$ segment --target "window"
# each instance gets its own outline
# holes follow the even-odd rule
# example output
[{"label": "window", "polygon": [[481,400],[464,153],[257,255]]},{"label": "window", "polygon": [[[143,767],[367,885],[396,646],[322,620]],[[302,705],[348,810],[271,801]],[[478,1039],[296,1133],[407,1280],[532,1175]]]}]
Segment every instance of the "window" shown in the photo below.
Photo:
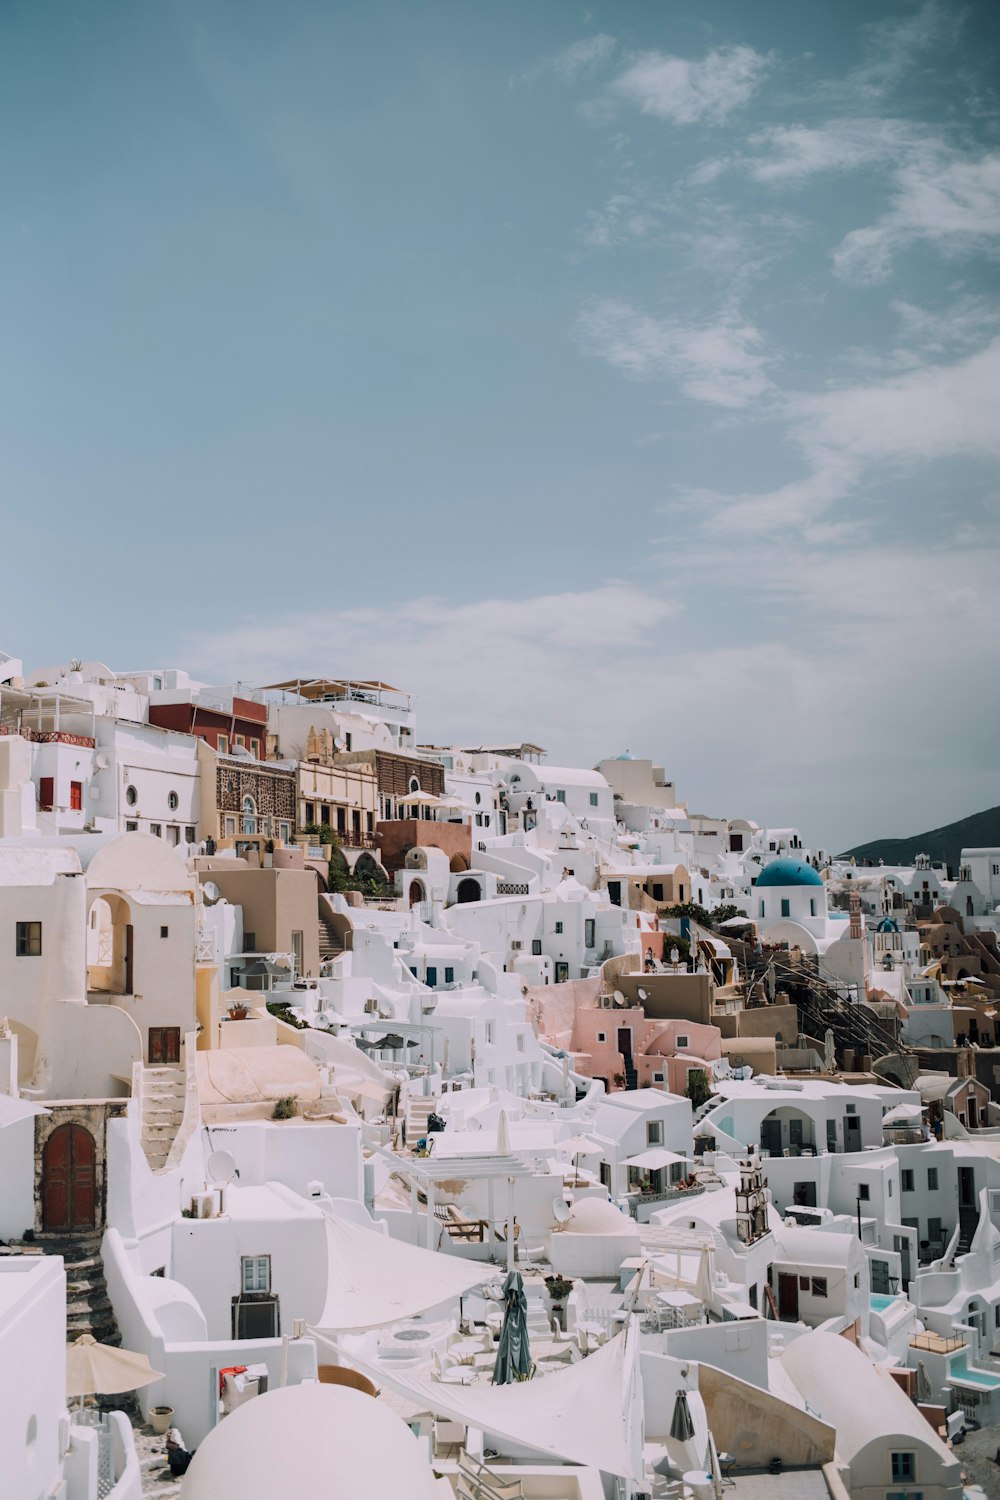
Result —
[{"label": "window", "polygon": [[446,966],[444,972],[444,980],[445,984],[450,984],[454,982],[454,968],[450,966]]},{"label": "window", "polygon": [[765,903],[763,898],[760,898],[758,904],[759,908],[758,913],[759,917],[763,918],[765,915]]},{"label": "window", "polygon": [[866,1183],[860,1183],[858,1186],[858,1197],[860,1201],[866,1202],[870,1200],[870,1186]]},{"label": "window", "polygon": [[563,789],[557,789],[555,796],[555,800],[563,804],[566,804],[566,791]]},{"label": "window", "polygon": [[220,733],[217,737],[217,748],[220,754],[227,754],[229,749],[229,743],[227,735]]},{"label": "window", "polygon": [[196,827],[191,825],[185,825],[185,842],[190,844],[196,842]]},{"label": "window", "polygon": [[589,794],[589,805],[596,808],[599,804],[599,795],[596,791]]},{"label": "window", "polygon": [[531,950],[532,956],[542,956],[542,944],[540,939],[533,939],[531,945]]},{"label": "window", "polygon": [[525,1049],[525,1041],[523,1033],[518,1033],[516,1039],[516,1050],[523,1053]]},{"label": "window", "polygon": [[338,807],[336,811],[337,813],[337,831],[342,834],[346,832],[346,809],[343,807]]},{"label": "window", "polygon": [[811,1277],[811,1292],[814,1297],[821,1298],[826,1298],[828,1294],[827,1278],[823,1277]]},{"label": "window", "polygon": [[929,1218],[927,1222],[927,1230],[928,1240],[932,1242],[943,1242],[944,1237],[943,1226],[943,1222],[941,1218]]},{"label": "window", "polygon": [[42,925],[40,921],[16,922],[16,956],[42,956]]},{"label": "window", "polygon": [[375,821],[373,812],[369,811],[366,815],[367,827],[367,832],[370,834],[374,832],[374,825]]},{"label": "window", "polygon": [[675,1042],[678,1049],[686,1049],[689,1045],[689,1037],[686,1035],[679,1035],[676,1036]]},{"label": "window", "polygon": [[853,1115],[857,1113],[857,1107],[856,1103],[846,1103],[846,1115]]},{"label": "window", "polygon": [[786,898],[782,898],[780,903],[781,907],[781,916],[784,918],[790,917],[790,900]]},{"label": "window", "polygon": [[914,1191],[914,1171],[911,1169],[903,1169],[901,1172],[901,1188],[903,1192],[910,1192]]},{"label": "window", "polygon": [[911,1482],[915,1480],[916,1465],[915,1460],[916,1455],[912,1452],[891,1452],[891,1475],[893,1482]]},{"label": "window", "polygon": [[662,1145],[663,1141],[663,1126],[662,1121],[656,1120],[647,1121],[646,1130],[647,1146]]},{"label": "window", "polygon": [[169,939],[169,926],[165,925],[160,925],[160,936],[161,940]]},{"label": "window", "polygon": [[157,837],[162,837],[162,825],[159,823],[150,823],[149,828],[150,834]]},{"label": "window", "polygon": [[329,826],[331,821],[331,811],[329,805],[323,804],[320,807],[320,821],[321,825]]},{"label": "window", "polygon": [[816,914],[816,903],[814,898],[810,898],[810,916],[815,918]]},{"label": "window", "polygon": [[929,1191],[936,1191],[938,1188],[938,1168],[929,1168],[927,1172],[927,1186]]},{"label": "window", "polygon": [[652,896],[655,901],[662,901],[664,898],[664,888],[662,882],[654,882],[652,885]]},{"label": "window", "polygon": [[255,835],[257,830],[256,823],[256,806],[252,797],[245,796],[242,803],[242,831],[244,835]]},{"label": "window", "polygon": [[234,734],[232,743],[234,748],[245,748],[245,737],[241,734]]},{"label": "window", "polygon": [[138,797],[137,788],[133,785],[128,785],[125,794],[126,802],[128,806],[133,807],[137,804]]},{"label": "window", "polygon": [[171,790],[168,794],[168,806],[170,810],[177,810],[179,803],[179,797],[175,790]]},{"label": "window", "polygon": [[163,680],[162,676],[154,676],[153,681],[153,689],[156,691],[162,690],[163,684]]},{"label": "window", "polygon": [[485,1023],[485,1039],[487,1044],[493,1044],[495,1039],[495,1024],[492,1020]]},{"label": "window", "polygon": [[561,935],[564,929],[564,925],[562,921],[556,921],[554,925],[554,931],[556,935]]},{"label": "window", "polygon": [[69,805],[71,810],[79,811],[82,810],[82,783],[79,781],[70,781],[70,801]]},{"label": "window", "polygon": [[178,825],[168,825],[167,832],[167,839],[169,844],[174,847],[178,846],[180,842],[180,829]]},{"label": "window", "polygon": [[603,1031],[599,1031],[596,1038],[598,1043],[606,1043],[607,1038],[607,1034]]},{"label": "window", "polygon": [[252,738],[250,741],[250,752],[255,759],[259,759],[260,745],[260,741],[256,738]]},{"label": "window", "polygon": [[228,838],[234,837],[236,832],[236,819],[230,816],[226,816],[224,822],[224,836]]},{"label": "window", "polygon": [[256,952],[256,934],[252,931],[245,931],[243,942],[245,952]]},{"label": "window", "polygon": [[584,924],[585,928],[585,947],[592,950],[596,944],[596,919],[586,919]]},{"label": "window", "polygon": [[241,1256],[241,1289],[244,1294],[269,1293],[271,1288],[271,1258],[268,1254],[259,1256]]},{"label": "window", "polygon": [[138,822],[134,820],[127,820],[125,826],[125,831],[138,831]]}]

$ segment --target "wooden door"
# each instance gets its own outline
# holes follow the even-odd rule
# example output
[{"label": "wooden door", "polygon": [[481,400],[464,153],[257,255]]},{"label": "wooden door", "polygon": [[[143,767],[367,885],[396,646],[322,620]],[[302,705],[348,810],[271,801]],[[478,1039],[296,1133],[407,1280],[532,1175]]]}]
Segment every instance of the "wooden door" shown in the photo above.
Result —
[{"label": "wooden door", "polygon": [[976,1206],[975,1181],[974,1168],[961,1166],[958,1170],[959,1186],[959,1207],[964,1208],[971,1208]]},{"label": "wooden door", "polygon": [[798,1321],[798,1276],[793,1274],[779,1273],[778,1282],[778,1300],[779,1318],[783,1320]]},{"label": "wooden door", "polygon": [[50,1231],[92,1228],[97,1223],[96,1148],[93,1136],[83,1127],[75,1123],[68,1123],[56,1128],[48,1138],[43,1150],[42,1191],[42,1208],[43,1228]]},{"label": "wooden door", "polygon": [[180,1063],[180,1027],[150,1027],[148,1033],[148,1059],[150,1065],[165,1065]]},{"label": "wooden door", "polygon": [[130,923],[125,926],[125,983],[124,994],[129,995],[134,994],[134,926]]}]

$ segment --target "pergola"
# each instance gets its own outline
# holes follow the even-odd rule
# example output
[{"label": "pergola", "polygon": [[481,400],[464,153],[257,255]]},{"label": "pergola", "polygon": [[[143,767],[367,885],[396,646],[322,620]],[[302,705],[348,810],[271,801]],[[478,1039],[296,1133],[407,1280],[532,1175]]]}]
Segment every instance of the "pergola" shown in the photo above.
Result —
[{"label": "pergola", "polygon": [[494,1212],[494,1184],[497,1179],[505,1179],[507,1186],[506,1240],[508,1270],[514,1269],[514,1183],[516,1179],[536,1176],[535,1170],[512,1153],[453,1156],[439,1158],[403,1156],[387,1147],[376,1147],[377,1151],[391,1163],[393,1171],[410,1179],[411,1211],[416,1226],[419,1216],[418,1193],[422,1189],[426,1197],[426,1219],[424,1241],[428,1249],[436,1249],[437,1221],[435,1217],[436,1189],[439,1183],[458,1179],[488,1181],[488,1216],[492,1259]]}]

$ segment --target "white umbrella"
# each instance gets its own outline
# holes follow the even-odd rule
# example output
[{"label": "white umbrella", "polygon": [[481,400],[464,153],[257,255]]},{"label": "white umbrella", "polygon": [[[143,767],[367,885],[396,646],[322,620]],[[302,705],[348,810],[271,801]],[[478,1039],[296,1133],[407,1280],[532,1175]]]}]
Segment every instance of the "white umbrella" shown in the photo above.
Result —
[{"label": "white umbrella", "polygon": [[163,1373],[153,1369],[145,1355],[98,1342],[90,1334],[85,1334],[67,1347],[66,1364],[67,1396],[83,1396],[89,1394],[111,1395],[125,1393],[154,1383],[164,1377]]},{"label": "white umbrella", "polygon": [[604,1148],[599,1142],[584,1134],[558,1140],[555,1144],[557,1152],[564,1152],[576,1156],[598,1154],[604,1152]]},{"label": "white umbrella", "polygon": [[498,1155],[508,1155],[512,1152],[508,1117],[506,1110],[501,1109],[498,1116],[496,1145],[495,1150]]}]

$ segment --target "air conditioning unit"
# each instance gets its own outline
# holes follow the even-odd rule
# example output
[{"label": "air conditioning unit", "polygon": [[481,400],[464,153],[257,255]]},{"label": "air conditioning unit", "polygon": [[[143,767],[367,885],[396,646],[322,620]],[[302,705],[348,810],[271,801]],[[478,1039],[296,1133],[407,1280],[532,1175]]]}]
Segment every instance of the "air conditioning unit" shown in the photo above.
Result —
[{"label": "air conditioning unit", "polygon": [[191,1209],[192,1217],[199,1219],[207,1219],[213,1217],[216,1200],[215,1192],[205,1191],[194,1194],[191,1199]]},{"label": "air conditioning unit", "polygon": [[373,1015],[378,1015],[378,1001],[374,998],[370,998],[365,1003],[364,1010],[366,1014]]},{"label": "air conditioning unit", "polygon": [[523,945],[520,940],[511,940],[511,951],[521,951]]}]

